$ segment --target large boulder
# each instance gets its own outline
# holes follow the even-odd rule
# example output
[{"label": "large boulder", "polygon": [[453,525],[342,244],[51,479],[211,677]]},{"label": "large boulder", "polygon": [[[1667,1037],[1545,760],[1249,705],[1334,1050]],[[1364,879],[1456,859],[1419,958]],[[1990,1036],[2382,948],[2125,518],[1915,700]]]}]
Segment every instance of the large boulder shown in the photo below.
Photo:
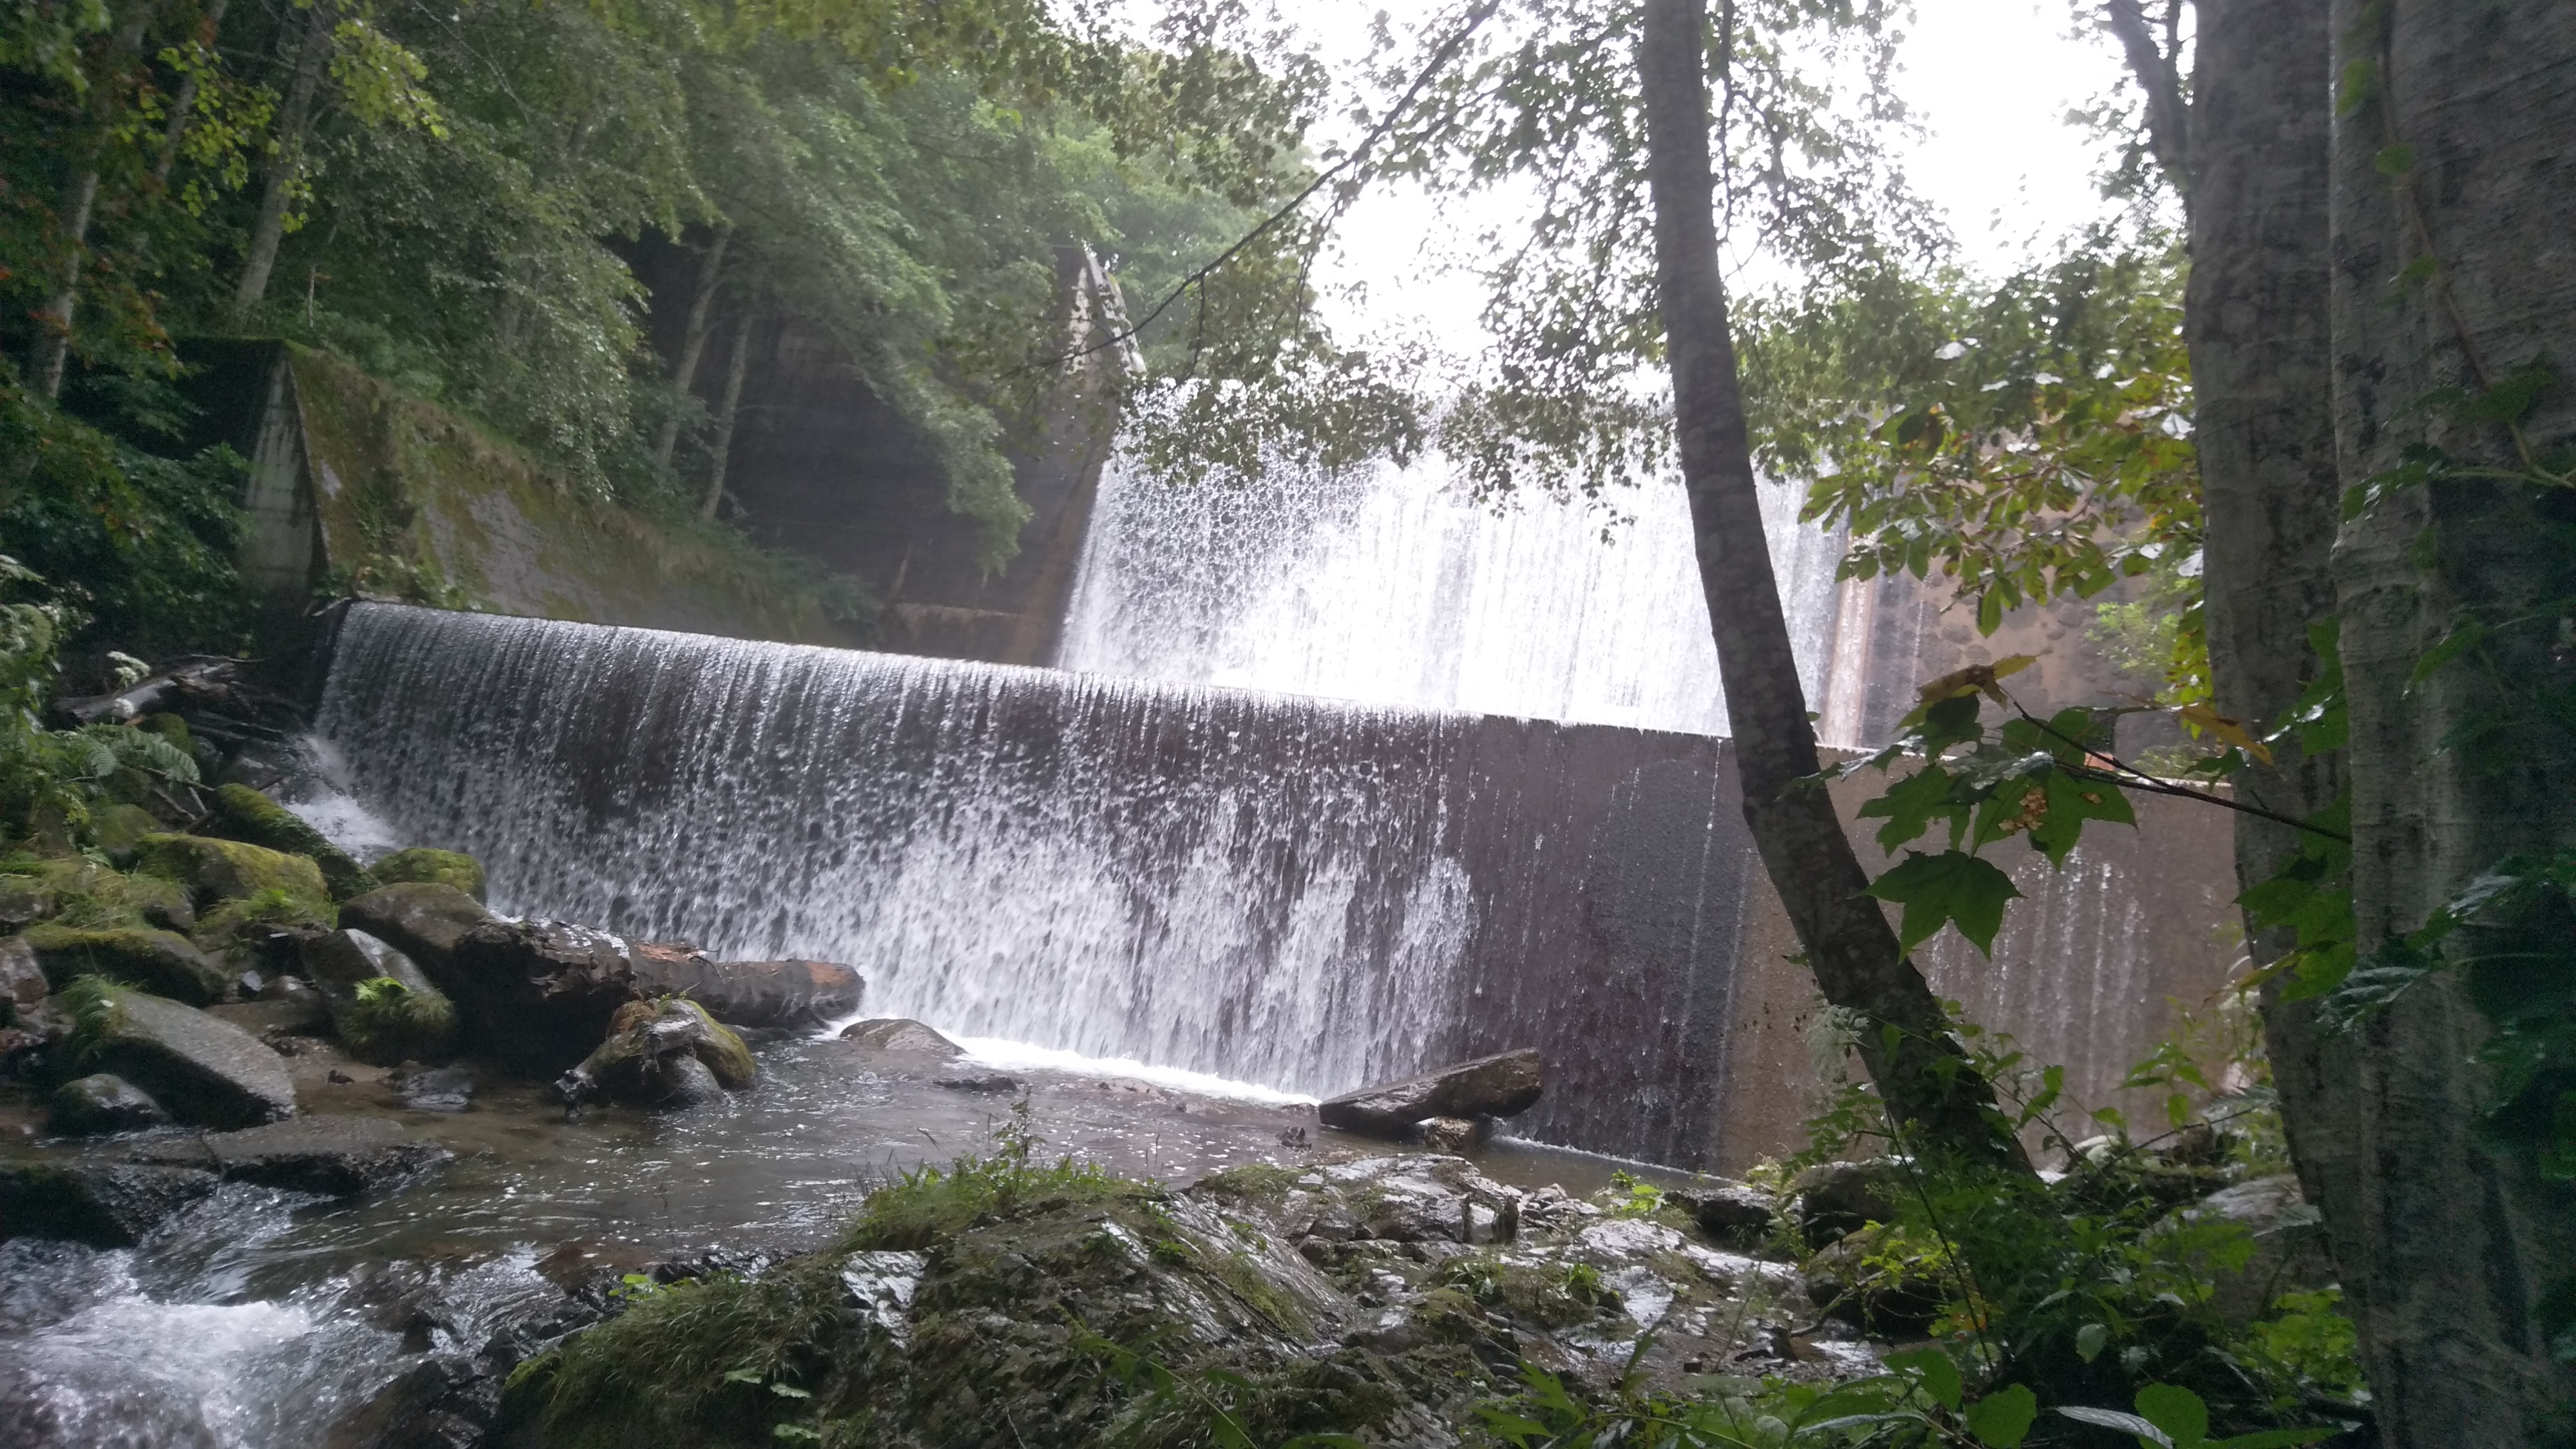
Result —
[{"label": "large boulder", "polygon": [[65,1083],[54,1092],[49,1105],[48,1130],[59,1136],[83,1136],[112,1134],[166,1125],[170,1120],[167,1113],[149,1095],[113,1074],[96,1073]]},{"label": "large boulder", "polygon": [[867,1019],[844,1028],[839,1037],[871,1052],[893,1054],[943,1061],[963,1056],[964,1050],[929,1026],[911,1019]]},{"label": "large boulder", "polygon": [[46,921],[27,928],[21,938],[39,963],[45,979],[58,991],[82,976],[98,976],[196,1006],[221,1000],[232,983],[232,973],[185,938],[167,931],[138,927],[85,930]]},{"label": "large boulder", "polygon": [[1461,1063],[1400,1081],[1380,1084],[1322,1102],[1318,1110],[1324,1125],[1372,1135],[1397,1137],[1410,1136],[1416,1124],[1431,1118],[1509,1117],[1527,1109],[1540,1098],[1545,1080],[1541,1058],[1535,1049],[1523,1049]]},{"label": "large boulder", "polygon": [[649,1108],[682,1107],[712,1100],[719,1089],[747,1089],[756,1077],[756,1065],[743,1042],[694,1002],[670,997],[657,1003],[634,1002],[616,1014],[609,1038],[556,1083],[568,1106],[599,1099]]},{"label": "large boulder", "polygon": [[[470,1048],[531,1072],[552,1075],[578,1063],[603,1041],[617,1008],[641,998],[623,939],[563,921],[488,921],[465,932],[448,954],[444,973],[431,958],[414,957],[457,1006]],[[394,889],[443,890],[462,896],[447,887],[411,887]]]},{"label": "large boulder", "polygon": [[839,964],[800,960],[716,962],[691,946],[636,942],[629,952],[638,988],[648,994],[685,996],[701,1004],[716,1020],[736,1026],[771,1029],[812,1029],[858,1011],[865,986],[855,969]]},{"label": "large boulder", "polygon": [[412,848],[391,853],[379,859],[369,869],[375,879],[382,884],[409,883],[433,883],[451,886],[480,901],[485,898],[486,882],[484,870],[474,856],[460,852],[429,848]]},{"label": "large boulder", "polygon": [[245,842],[193,835],[161,834],[144,837],[136,853],[142,871],[181,883],[192,892],[199,911],[221,901],[247,901],[276,894],[325,914],[333,897],[314,860]]},{"label": "large boulder", "polygon": [[406,1061],[441,1062],[455,1051],[458,1022],[454,1005],[410,958],[368,932],[347,928],[306,939],[301,946],[304,974],[322,994],[335,1033],[353,1057],[373,1065],[392,1066]]},{"label": "large boulder", "polygon": [[339,922],[383,940],[418,964],[435,982],[446,974],[457,946],[471,929],[497,920],[474,896],[449,884],[429,882],[391,884],[342,904]]},{"label": "large boulder", "polygon": [[19,1237],[65,1239],[104,1249],[130,1247],[168,1218],[211,1195],[219,1181],[213,1173],[193,1169],[137,1165],[75,1165],[23,1162],[0,1165],[0,1239]]},{"label": "large boulder", "polygon": [[1789,1195],[1800,1232],[1811,1248],[1822,1248],[1874,1222],[1885,1223],[1894,1217],[1892,1202],[1904,1186],[1904,1168],[1891,1161],[1875,1160],[1867,1162],[1829,1162],[1804,1170],[1790,1181]]},{"label": "large boulder", "polygon": [[167,831],[167,825],[142,806],[120,802],[97,805],[91,812],[90,831],[92,839],[114,865],[131,866],[143,837]]},{"label": "large boulder", "polygon": [[346,900],[375,889],[377,880],[317,829],[269,797],[243,783],[219,785],[213,793],[211,817],[203,828],[210,834],[311,860],[317,867],[334,900]]},{"label": "large boulder", "polygon": [[129,1154],[132,1160],[162,1166],[188,1167],[212,1172],[227,1180],[336,1197],[353,1196],[448,1159],[452,1154],[435,1145],[412,1141],[401,1124],[385,1118],[322,1114],[244,1130],[148,1143]]},{"label": "large boulder", "polygon": [[175,1001],[93,980],[69,994],[76,1025],[68,1047],[80,1070],[112,1072],[146,1091],[179,1123],[218,1128],[247,1128],[294,1115],[294,1093],[284,1059],[244,1030]]}]

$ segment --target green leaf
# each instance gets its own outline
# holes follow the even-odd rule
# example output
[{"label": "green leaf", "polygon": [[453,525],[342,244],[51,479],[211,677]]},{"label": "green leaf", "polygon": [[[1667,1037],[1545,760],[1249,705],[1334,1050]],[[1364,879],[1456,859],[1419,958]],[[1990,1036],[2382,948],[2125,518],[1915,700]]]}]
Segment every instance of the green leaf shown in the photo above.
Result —
[{"label": "green leaf", "polygon": [[2111,1330],[2104,1324],[2091,1323],[2080,1328],[2076,1336],[2075,1347],[2080,1358],[2087,1363],[2094,1361],[2108,1344]]},{"label": "green leaf", "polygon": [[1979,1442],[1993,1449],[2018,1449],[2036,1418],[2038,1409],[2036,1397],[2028,1388],[2016,1383],[1982,1398],[1969,1407],[1964,1417],[1966,1426]]},{"label": "green leaf", "polygon": [[1873,881],[1864,894],[1904,906],[1899,947],[1907,953],[1951,922],[1961,933],[1989,958],[2006,902],[2022,895],[2002,870],[1976,856],[1952,849],[1933,857],[1909,850],[1905,861]]},{"label": "green leaf", "polygon": [[1999,628],[2005,608],[2005,599],[2001,589],[1988,589],[1979,597],[1977,613],[1977,626],[1981,635],[1990,636]]},{"label": "green leaf", "polygon": [[2081,1422],[2133,1434],[2146,1449],[2178,1449],[2174,1441],[2154,1423],[2137,1415],[2119,1411],[2079,1406],[2058,1408],[2056,1412],[2065,1417]]},{"label": "green leaf", "polygon": [[2483,621],[2470,617],[2462,620],[2441,640],[2421,655],[2408,681],[2409,691],[2429,678],[2462,652],[2485,639],[2489,631]]},{"label": "green leaf", "polygon": [[1945,1408],[1955,1412],[1962,1402],[1963,1383],[1956,1363],[1945,1350],[1937,1346],[1889,1355],[1885,1360],[1889,1368],[1914,1375],[1924,1391]]},{"label": "green leaf", "polygon": [[2332,1424],[2296,1428],[2263,1431],[2208,1442],[2203,1449],[2286,1449],[2331,1438],[2343,1431]]},{"label": "green leaf", "polygon": [[2052,771],[2045,781],[2046,815],[2031,833],[2032,844],[2047,854],[2053,866],[2062,867],[2067,855],[2078,842],[2084,823],[2090,819],[2135,826],[2135,815],[2123,792],[2114,784],[2097,780],[2080,780],[2062,770]]},{"label": "green leaf", "polygon": [[773,1394],[784,1398],[795,1399],[807,1399],[813,1397],[809,1391],[783,1383],[771,1383],[768,1387]]},{"label": "green leaf", "polygon": [[2210,1420],[2206,1404],[2194,1391],[2178,1385],[2150,1384],[2138,1392],[2134,1404],[2139,1413],[2165,1432],[2176,1449],[2193,1449],[2206,1440]]},{"label": "green leaf", "polygon": [[1863,804],[1857,813],[1863,817],[1885,817],[1889,823],[1880,829],[1876,838],[1882,849],[1891,851],[1920,837],[1935,816],[1956,814],[1956,808],[1948,805],[1952,777],[1937,763],[1927,763],[1923,768],[1892,785],[1884,794]]}]

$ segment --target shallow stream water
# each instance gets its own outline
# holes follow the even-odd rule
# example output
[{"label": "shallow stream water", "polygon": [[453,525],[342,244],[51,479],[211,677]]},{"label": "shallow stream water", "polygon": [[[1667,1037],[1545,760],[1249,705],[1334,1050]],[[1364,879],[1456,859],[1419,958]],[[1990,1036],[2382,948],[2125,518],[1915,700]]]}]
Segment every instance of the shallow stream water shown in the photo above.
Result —
[{"label": "shallow stream water", "polygon": [[[763,1044],[759,1084],[716,1105],[662,1116],[608,1107],[568,1119],[541,1085],[478,1068],[473,1108],[455,1113],[406,1110],[384,1071],[355,1064],[321,1043],[290,1059],[305,1112],[391,1116],[456,1156],[407,1182],[348,1203],[232,1184],[136,1249],[108,1251],[25,1238],[0,1244],[0,1426],[0,1440],[12,1443],[295,1449],[332,1445],[334,1425],[425,1354],[477,1350],[498,1328],[544,1314],[580,1285],[715,1251],[739,1259],[818,1246],[876,1187],[921,1167],[991,1150],[1016,1098],[937,1087],[920,1075],[875,1069],[859,1049],[830,1038]],[[1320,1128],[1309,1105],[1255,1088],[1179,1090],[1162,1082],[1069,1069],[1064,1057],[980,1042],[981,1067],[999,1065],[1022,1083],[1043,1155],[1071,1154],[1125,1176],[1184,1183],[1227,1165],[1396,1149]],[[1502,1139],[1487,1148],[1479,1168],[1502,1182],[1591,1192],[1623,1163]],[[135,1138],[84,1144],[43,1142],[31,1103],[0,1108],[0,1156],[118,1160]],[[1282,1144],[1281,1133],[1304,1129],[1307,1146]]]}]

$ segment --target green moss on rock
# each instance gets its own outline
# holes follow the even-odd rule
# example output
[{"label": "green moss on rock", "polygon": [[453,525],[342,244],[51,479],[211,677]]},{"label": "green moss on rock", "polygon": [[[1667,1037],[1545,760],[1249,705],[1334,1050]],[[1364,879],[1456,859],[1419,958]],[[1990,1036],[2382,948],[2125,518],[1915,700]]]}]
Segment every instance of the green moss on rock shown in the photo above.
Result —
[{"label": "green moss on rock", "polygon": [[138,861],[142,871],[178,882],[189,889],[201,908],[217,902],[254,900],[272,892],[306,908],[317,918],[330,919],[334,899],[317,864],[311,859],[242,841],[190,835],[162,834],[145,837],[138,845]]},{"label": "green moss on rock", "polygon": [[141,927],[85,929],[49,922],[30,926],[21,935],[35,954],[48,982],[60,991],[81,977],[96,977],[136,987],[191,1005],[207,1005],[221,999],[230,987],[232,975],[185,938],[174,933]]},{"label": "green moss on rock", "polygon": [[109,803],[92,809],[90,826],[92,838],[113,863],[131,866],[138,846],[144,836],[165,830],[166,826],[149,811],[137,805],[122,803]]},{"label": "green moss on rock", "polygon": [[464,892],[479,901],[485,899],[485,874],[479,862],[470,854],[433,848],[413,848],[392,853],[378,860],[369,870],[379,884],[413,883],[444,884]]},{"label": "green moss on rock", "polygon": [[207,826],[209,833],[282,853],[305,856],[317,865],[334,901],[345,901],[375,889],[379,879],[298,816],[259,791],[240,783],[222,785],[213,793],[213,815]]},{"label": "green moss on rock", "polygon": [[390,1066],[406,1061],[436,1062],[445,1060],[454,1050],[458,1019],[453,1004],[433,988],[417,989],[394,977],[379,977],[353,984],[351,1004],[334,1016],[334,1031],[350,1054],[371,1065]]}]

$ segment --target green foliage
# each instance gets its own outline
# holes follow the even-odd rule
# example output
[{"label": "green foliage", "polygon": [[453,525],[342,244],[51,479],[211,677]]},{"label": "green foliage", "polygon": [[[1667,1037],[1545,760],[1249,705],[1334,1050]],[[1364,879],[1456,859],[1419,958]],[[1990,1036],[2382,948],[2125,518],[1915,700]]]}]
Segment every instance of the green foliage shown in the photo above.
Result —
[{"label": "green foliage", "polygon": [[1956,271],[1879,266],[1792,301],[1755,300],[1742,322],[1746,404],[1764,466],[1779,477],[1813,477],[1804,514],[1853,531],[1843,577],[1941,573],[1990,634],[2008,609],[2069,595],[2090,598],[2122,579],[2147,578],[2163,625],[2137,661],[2165,675],[2172,704],[2207,699],[2206,648],[2197,571],[2202,529],[2200,485],[2190,428],[2192,402],[2181,325],[2184,260],[2175,238],[2098,232],[2071,243],[2054,261],[1986,286]]},{"label": "green foliage", "polygon": [[961,1155],[944,1172],[935,1166],[922,1166],[872,1194],[839,1241],[841,1251],[920,1250],[935,1245],[983,1219],[1040,1202],[1150,1200],[1156,1189],[1114,1178],[1096,1164],[1078,1163],[1067,1155],[1052,1165],[1033,1165],[1040,1142],[1030,1127],[1028,1102],[1024,1097],[996,1132],[997,1150],[990,1156]]}]

